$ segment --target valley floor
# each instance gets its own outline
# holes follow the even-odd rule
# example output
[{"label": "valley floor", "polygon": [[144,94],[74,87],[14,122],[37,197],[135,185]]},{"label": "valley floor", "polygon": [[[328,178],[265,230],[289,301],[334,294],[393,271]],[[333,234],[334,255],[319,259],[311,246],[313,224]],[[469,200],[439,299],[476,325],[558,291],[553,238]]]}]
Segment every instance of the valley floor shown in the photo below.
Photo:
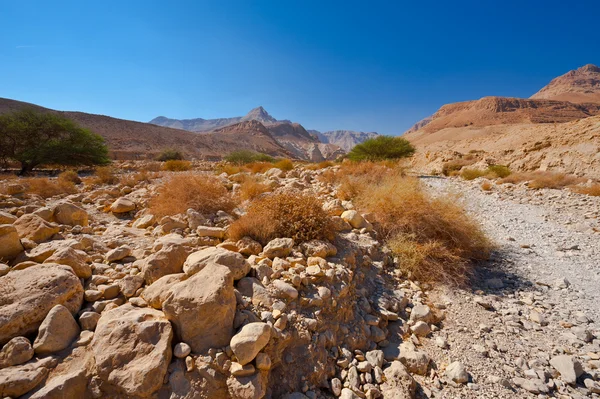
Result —
[{"label": "valley floor", "polygon": [[572,355],[580,359],[585,370],[592,375],[598,374],[600,351],[600,333],[600,199],[557,190],[534,191],[518,186],[494,186],[492,191],[482,191],[479,182],[431,177],[421,179],[433,192],[459,194],[469,212],[478,219],[498,247],[491,260],[480,267],[469,290],[453,289],[437,289],[429,295],[437,303],[447,307],[446,318],[438,336],[424,344],[438,366],[459,360],[464,363],[471,376],[471,382],[465,386],[447,387],[438,393],[435,387],[423,383],[425,396],[458,398],[553,397],[575,398],[584,397],[598,397],[599,387],[584,375],[577,386],[565,385],[550,365],[550,360],[560,355]]}]

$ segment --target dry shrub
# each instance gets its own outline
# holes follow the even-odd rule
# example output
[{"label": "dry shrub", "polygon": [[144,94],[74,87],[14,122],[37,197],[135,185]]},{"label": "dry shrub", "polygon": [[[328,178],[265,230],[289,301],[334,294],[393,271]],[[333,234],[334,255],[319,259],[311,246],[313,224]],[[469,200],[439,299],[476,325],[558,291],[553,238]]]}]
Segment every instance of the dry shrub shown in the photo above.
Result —
[{"label": "dry shrub", "polygon": [[260,195],[270,191],[272,191],[270,186],[264,183],[255,177],[251,176],[245,176],[241,183],[239,191],[239,196],[242,201],[252,200]]},{"label": "dry shrub", "polygon": [[172,176],[163,184],[158,188],[158,193],[150,202],[150,212],[158,217],[177,214],[184,213],[190,208],[194,209],[202,213],[213,214],[220,210],[231,212],[235,207],[235,203],[231,195],[219,179],[213,176],[202,174],[192,174],[186,173]]},{"label": "dry shrub", "polygon": [[273,163],[267,162],[253,162],[246,165],[245,164],[245,169],[251,172],[252,173],[264,173],[270,169],[274,167]]},{"label": "dry shrub", "polygon": [[305,169],[312,170],[318,170],[330,167],[334,165],[335,164],[331,161],[322,161],[322,162],[305,165]]},{"label": "dry shrub", "polygon": [[232,175],[240,173],[243,169],[241,167],[229,164],[224,164],[223,165],[219,165],[216,169],[217,173],[225,173],[228,175]]},{"label": "dry shrub", "polygon": [[150,183],[152,177],[148,172],[144,171],[139,172],[134,174],[127,174],[121,177],[120,183],[125,186],[134,187],[139,184],[143,182]]},{"label": "dry shrub", "polygon": [[74,184],[80,184],[82,181],[77,172],[73,170],[68,170],[59,174],[58,179],[60,181],[70,182]]},{"label": "dry shrub", "polygon": [[431,197],[422,187],[417,179],[392,175],[388,178],[368,185],[361,191],[355,199],[357,206],[371,215],[370,220],[389,245],[392,250],[401,260],[400,267],[414,278],[424,281],[450,281],[458,284],[464,283],[469,276],[473,260],[485,259],[489,257],[492,246],[478,224],[466,214],[465,210],[457,204],[457,199],[449,197]]},{"label": "dry shrub", "polygon": [[528,187],[535,189],[548,188],[552,188],[556,189],[578,184],[585,180],[584,179],[562,173],[543,171],[536,171],[532,172],[525,172],[515,173],[500,180],[500,184],[511,183],[515,184],[523,182],[528,182]]},{"label": "dry shrub", "polygon": [[283,171],[288,171],[293,170],[294,166],[292,161],[289,159],[282,159],[274,164],[273,167],[277,168]]},{"label": "dry shrub", "polygon": [[95,170],[95,177],[92,181],[93,184],[116,184],[119,182],[119,178],[116,175],[113,168],[109,166],[104,167],[100,167]]},{"label": "dry shrub", "polygon": [[340,184],[337,189],[337,197],[342,200],[349,200],[357,196],[366,186],[376,183],[385,179],[389,179],[393,176],[398,177],[404,175],[404,170],[396,164],[391,164],[387,162],[345,162],[337,173],[337,178]]},{"label": "dry shrub", "polygon": [[572,191],[577,193],[592,196],[600,196],[600,184],[596,183],[589,186],[575,186],[571,187]]},{"label": "dry shrub", "polygon": [[188,171],[191,169],[192,165],[190,161],[178,160],[170,160],[163,163],[163,170],[168,171],[181,172]]},{"label": "dry shrub", "polygon": [[463,169],[461,172],[461,177],[466,180],[473,180],[486,175],[486,171],[477,169]]},{"label": "dry shrub", "polygon": [[147,162],[141,165],[142,166],[138,169],[142,172],[160,172],[162,169],[162,163],[157,161],[153,161],[155,162]]},{"label": "dry shrub", "polygon": [[330,184],[332,185],[337,183],[338,181],[338,175],[336,171],[332,169],[329,169],[323,172],[316,178],[320,181],[326,184]]},{"label": "dry shrub", "polygon": [[447,162],[442,166],[442,174],[446,176],[453,176],[457,174],[463,167],[471,165],[476,163],[476,158],[468,156],[467,158],[463,159],[458,159]]},{"label": "dry shrub", "polygon": [[463,168],[460,174],[462,178],[466,180],[473,180],[480,177],[485,177],[489,179],[504,178],[510,175],[511,173],[510,169],[503,165],[492,165],[484,170]]},{"label": "dry shrub", "polygon": [[314,239],[329,240],[333,239],[334,230],[331,218],[322,208],[322,204],[317,197],[293,191],[287,191],[264,196],[254,201],[249,207],[248,212],[229,227],[228,234],[231,239],[238,240],[246,236],[250,237],[265,245],[274,238],[283,237],[293,238],[296,243],[307,241]]},{"label": "dry shrub", "polygon": [[480,186],[482,190],[487,191],[491,191],[492,189],[492,184],[488,181],[484,181]]},{"label": "dry shrub", "polygon": [[74,183],[66,179],[51,179],[39,177],[40,178],[30,178],[22,179],[21,181],[27,189],[26,193],[38,195],[43,198],[48,198],[65,194],[73,194],[78,191]]}]

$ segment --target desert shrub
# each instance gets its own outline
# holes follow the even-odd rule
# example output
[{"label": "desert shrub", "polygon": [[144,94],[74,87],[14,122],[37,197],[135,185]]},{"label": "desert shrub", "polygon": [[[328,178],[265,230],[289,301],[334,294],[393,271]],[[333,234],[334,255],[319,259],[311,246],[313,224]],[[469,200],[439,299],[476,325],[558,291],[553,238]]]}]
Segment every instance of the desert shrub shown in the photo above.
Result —
[{"label": "desert shrub", "polygon": [[394,177],[367,184],[357,195],[355,202],[359,209],[370,214],[370,220],[394,253],[401,261],[398,265],[413,278],[425,281],[450,281],[463,284],[468,277],[474,260],[484,259],[488,257],[492,246],[478,224],[466,214],[465,210],[457,204],[457,199],[449,197],[433,197],[424,190],[417,179],[406,177]]},{"label": "desert shrub", "polygon": [[245,165],[254,162],[274,162],[274,158],[266,154],[259,153],[249,150],[239,150],[230,153],[223,158],[226,161],[232,163],[236,165]]},{"label": "desert shrub", "polygon": [[332,169],[330,169],[325,171],[324,171],[316,178],[320,181],[326,184],[330,184],[332,185],[338,182],[338,172]]},{"label": "desert shrub", "polygon": [[183,155],[180,151],[173,149],[165,149],[158,155],[157,160],[163,162],[174,160],[182,160],[184,159]]},{"label": "desert shrub", "polygon": [[289,159],[282,159],[274,164],[273,166],[276,168],[280,169],[283,171],[289,171],[293,169],[294,167],[293,162]]},{"label": "desert shrub", "polygon": [[483,191],[491,191],[493,186],[492,185],[489,181],[484,181],[480,186]]},{"label": "desert shrub", "polygon": [[551,188],[557,189],[581,183],[584,179],[562,173],[543,171],[539,171],[514,173],[498,181],[502,184],[507,183],[511,183],[515,184],[524,182],[528,182],[527,186],[532,189]]},{"label": "desert shrub", "polygon": [[264,173],[270,169],[271,169],[275,166],[271,163],[267,162],[254,162],[249,164],[245,165],[245,169],[251,172],[252,173]]},{"label": "desert shrub", "polygon": [[355,197],[369,185],[374,184],[385,179],[389,179],[404,175],[404,170],[398,167],[397,164],[390,164],[386,162],[344,162],[342,166],[336,173],[336,178],[339,183],[337,190],[337,197],[342,200],[349,200]]},{"label": "desert shrub", "polygon": [[188,171],[190,170],[192,166],[190,161],[178,160],[168,160],[170,161],[166,161],[163,165],[163,170],[168,171],[179,172]]},{"label": "desert shrub", "polygon": [[305,165],[304,168],[310,170],[318,170],[333,166],[335,164],[331,161],[324,161],[317,163],[313,163]]},{"label": "desert shrub", "polygon": [[451,176],[455,174],[455,172],[459,172],[463,167],[471,165],[477,162],[473,159],[457,159],[444,163],[442,166],[442,174],[445,176]]},{"label": "desert shrub", "polygon": [[74,184],[80,184],[82,181],[77,172],[73,170],[68,170],[59,174],[58,179],[59,180],[70,182]]},{"label": "desert shrub", "polygon": [[28,178],[21,181],[27,189],[26,193],[38,195],[43,198],[48,198],[60,195],[69,194],[73,194],[78,191],[74,183],[66,179],[51,179],[39,177],[40,178]]},{"label": "desert shrub", "polygon": [[184,213],[190,208],[194,209],[202,213],[212,214],[220,210],[231,212],[235,207],[235,202],[227,189],[219,179],[213,176],[206,174],[197,174],[183,173],[171,176],[168,180],[159,187],[157,195],[150,200],[150,212],[159,217],[167,215],[172,215]]},{"label": "desert shrub", "polygon": [[486,171],[477,169],[468,169],[466,168],[461,171],[461,177],[466,180],[473,180],[477,178],[482,177],[486,175]]},{"label": "desert shrub", "polygon": [[119,182],[119,178],[115,173],[113,168],[109,166],[105,166],[107,167],[102,167],[96,168],[95,173],[95,177],[91,180],[95,184],[116,184]]},{"label": "desert shrub", "polygon": [[589,186],[575,186],[571,187],[571,190],[577,193],[592,196],[600,196],[600,184],[596,183]]},{"label": "desert shrub", "polygon": [[512,173],[510,169],[506,166],[502,165],[490,165],[487,169],[487,174],[488,176],[493,175],[493,177],[498,178],[504,178],[508,176]]},{"label": "desert shrub", "polygon": [[381,136],[366,140],[362,143],[354,146],[348,154],[348,159],[355,161],[373,161],[404,158],[412,156],[416,149],[411,145],[409,141],[401,137]]},{"label": "desert shrub", "polygon": [[315,239],[332,239],[334,232],[331,217],[322,209],[322,204],[317,197],[299,192],[288,191],[267,195],[258,199],[251,203],[246,214],[232,224],[228,230],[229,237],[234,240],[238,240],[247,235],[265,245],[274,238],[283,237],[292,238],[298,243]]},{"label": "desert shrub", "polygon": [[141,171],[134,174],[126,174],[121,178],[120,183],[125,186],[134,187],[139,184],[143,182],[150,183],[151,179],[151,175],[145,171]]},{"label": "desert shrub", "polygon": [[240,200],[244,201],[248,200],[252,200],[260,195],[270,191],[272,191],[270,186],[264,183],[258,179],[254,177],[250,176],[244,176],[244,178],[242,179],[239,191]]},{"label": "desert shrub", "polygon": [[140,166],[139,171],[142,172],[159,172],[162,170],[162,166],[163,166],[161,162],[145,162]]},{"label": "desert shrub", "polygon": [[216,171],[219,175],[221,173],[225,173],[228,175],[232,175],[240,173],[243,169],[239,166],[237,166],[229,164],[221,164],[223,165],[219,165],[216,167]]}]

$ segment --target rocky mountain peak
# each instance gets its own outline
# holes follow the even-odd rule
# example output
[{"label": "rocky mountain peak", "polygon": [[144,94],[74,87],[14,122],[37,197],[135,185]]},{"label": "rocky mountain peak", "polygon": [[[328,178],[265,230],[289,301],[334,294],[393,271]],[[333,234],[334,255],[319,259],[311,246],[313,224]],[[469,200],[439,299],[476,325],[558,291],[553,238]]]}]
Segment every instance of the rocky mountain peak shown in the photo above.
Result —
[{"label": "rocky mountain peak", "polygon": [[246,120],[257,120],[264,123],[275,123],[278,121],[273,117],[261,106],[260,106],[253,109],[241,119]]},{"label": "rocky mountain peak", "polygon": [[546,86],[532,96],[531,99],[547,99],[563,101],[567,101],[575,103],[600,103],[600,67],[592,64],[587,64],[577,69],[569,71],[565,74],[555,78]]}]

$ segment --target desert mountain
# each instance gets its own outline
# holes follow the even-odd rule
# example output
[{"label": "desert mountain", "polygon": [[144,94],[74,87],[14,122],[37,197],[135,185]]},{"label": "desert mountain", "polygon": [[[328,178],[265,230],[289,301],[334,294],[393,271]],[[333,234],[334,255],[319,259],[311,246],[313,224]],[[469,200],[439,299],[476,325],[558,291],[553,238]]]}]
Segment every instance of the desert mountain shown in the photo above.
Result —
[{"label": "desert mountain", "polygon": [[529,98],[534,99],[547,99],[565,101],[576,103],[587,103],[591,102],[600,103],[600,67],[589,64],[574,70],[570,71],[565,74],[554,79],[546,86]]},{"label": "desert mountain", "polygon": [[362,132],[346,130],[339,130],[323,132],[320,132],[316,130],[309,130],[309,132],[317,137],[321,142],[331,144],[338,146],[348,153],[354,146],[363,142],[368,139],[378,136],[378,133],[372,132]]},{"label": "desert mountain", "polygon": [[[463,154],[484,152],[486,158],[498,163],[505,164],[516,170],[554,169],[563,172],[600,177],[600,162],[598,155],[600,132],[600,102],[590,102],[594,94],[599,94],[597,77],[599,69],[592,65],[587,65],[555,79],[530,99],[495,97],[485,97],[481,99],[444,105],[434,115],[419,122],[404,135],[416,146],[419,152],[414,162],[425,171],[439,170],[443,163]],[[585,98],[588,102],[574,102]],[[567,98],[573,101],[559,100]]]}]

